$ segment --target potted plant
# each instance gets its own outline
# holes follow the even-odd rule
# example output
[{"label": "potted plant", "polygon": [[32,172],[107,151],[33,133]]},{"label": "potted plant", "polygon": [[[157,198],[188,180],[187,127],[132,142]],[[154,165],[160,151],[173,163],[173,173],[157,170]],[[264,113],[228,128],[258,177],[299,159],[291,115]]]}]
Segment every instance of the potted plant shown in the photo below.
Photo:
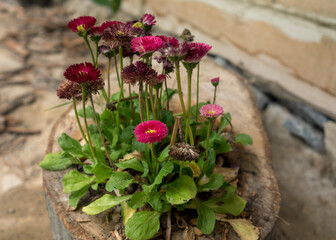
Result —
[{"label": "potted plant", "polygon": [[[127,22],[109,21],[95,27],[96,19],[88,16],[80,17],[69,22],[68,27],[84,40],[92,57],[92,61],[71,65],[65,71],[64,75],[66,79],[62,81],[57,91],[58,96],[72,101],[72,110],[74,115],[69,123],[62,117],[57,126],[62,122],[64,129],[74,126],[74,119],[81,135],[79,140],[64,133],[57,139],[61,151],[48,153],[39,165],[48,170],[59,171],[56,178],[62,178],[63,192],[68,194],[69,204],[75,211],[81,211],[88,215],[104,215],[108,221],[110,212],[120,206],[123,228],[115,234],[134,240],[142,240],[165,236],[164,239],[171,239],[172,213],[182,220],[185,234],[192,238],[196,232],[187,230],[189,225],[183,220],[186,215],[194,216],[196,228],[203,234],[213,234],[216,224],[216,220],[229,223],[242,239],[259,239],[259,229],[241,215],[246,205],[246,200],[237,193],[237,184],[225,181],[225,172],[216,171],[216,165],[224,165],[217,157],[252,143],[252,139],[246,134],[233,134],[230,114],[224,112],[222,107],[216,104],[216,94],[219,78],[214,78],[207,84],[214,89],[212,102],[199,102],[199,66],[202,59],[211,48],[208,44],[194,42],[192,34],[186,30],[181,36],[181,40],[165,36],[152,36],[151,30],[156,21],[152,15],[146,14],[138,21]],[[99,56],[108,58],[106,87],[98,66]],[[113,60],[119,91],[111,91],[110,66]],[[187,98],[183,94],[180,72],[182,67],[187,73]],[[98,112],[93,96],[99,94],[104,102],[101,113]],[[175,76],[177,89],[167,88],[167,78]],[[174,94],[178,94],[179,104],[171,105]],[[124,58],[129,58],[129,65],[124,67]],[[156,61],[162,74],[153,66]],[[83,107],[78,111],[77,105],[79,101]],[[196,85],[196,92],[192,92],[192,85]],[[240,166],[234,166],[233,172]],[[192,105],[194,99],[196,104]]]}]

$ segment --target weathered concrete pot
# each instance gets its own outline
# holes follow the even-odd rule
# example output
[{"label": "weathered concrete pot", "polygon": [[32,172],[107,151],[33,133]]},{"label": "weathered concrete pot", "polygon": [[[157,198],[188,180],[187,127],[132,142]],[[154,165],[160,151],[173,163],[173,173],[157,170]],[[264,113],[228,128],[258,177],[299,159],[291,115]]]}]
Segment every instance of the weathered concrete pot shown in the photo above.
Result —
[{"label": "weathered concrete pot", "polygon": [[[252,206],[254,210],[252,213],[252,221],[255,226],[261,227],[260,232],[260,239],[278,239],[275,235],[274,227],[278,214],[280,206],[280,195],[278,191],[278,187],[271,164],[270,153],[270,147],[262,125],[258,110],[255,106],[254,99],[246,82],[232,73],[214,64],[212,61],[207,60],[201,63],[200,88],[201,100],[212,100],[213,88],[209,82],[212,77],[220,76],[221,80],[217,90],[218,94],[216,103],[220,104],[224,108],[225,112],[230,112],[233,120],[232,122],[235,134],[240,133],[248,133],[253,139],[253,145],[246,148],[242,151],[235,151],[226,156],[230,161],[240,165],[239,182],[239,190],[244,198],[248,201],[248,205]],[[66,171],[60,171],[56,172],[43,170],[43,182],[48,209],[55,240],[80,239],[111,239],[111,233],[114,227],[104,223],[105,219],[104,213],[97,216],[88,216],[79,210],[75,211],[70,211],[68,205],[68,195],[62,192],[62,177]],[[48,142],[47,153],[52,152],[56,152],[60,150],[57,143],[57,138],[64,132],[76,138],[80,136],[73,113],[68,111],[56,123],[51,132]],[[240,239],[231,229],[227,239]],[[176,84],[173,79],[169,80],[171,87],[176,87]],[[182,79],[186,79],[186,76],[182,73]]]}]

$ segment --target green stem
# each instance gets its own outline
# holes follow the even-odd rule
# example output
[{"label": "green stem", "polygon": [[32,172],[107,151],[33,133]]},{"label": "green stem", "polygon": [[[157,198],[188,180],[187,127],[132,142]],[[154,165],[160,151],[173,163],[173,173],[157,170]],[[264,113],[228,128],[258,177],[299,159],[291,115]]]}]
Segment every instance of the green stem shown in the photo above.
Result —
[{"label": "green stem", "polygon": [[216,98],[216,93],[217,87],[215,87],[214,92],[213,104],[215,104]]},{"label": "green stem", "polygon": [[102,142],[105,150],[105,152],[111,166],[112,167],[113,165],[111,164],[113,164],[108,152],[105,142],[105,141],[100,128],[96,115],[96,113],[93,100],[91,94],[89,94],[90,101],[92,106],[93,112],[93,113],[97,126],[100,136]]},{"label": "green stem", "polygon": [[154,168],[155,172],[155,176],[159,175],[158,174],[159,166],[159,162],[158,164],[157,158],[155,152],[155,150],[152,143],[149,143],[149,147],[151,151],[152,155],[152,156],[154,160],[153,162],[155,167]]},{"label": "green stem", "polygon": [[[120,72],[122,72],[123,68],[123,51],[122,47],[119,47],[119,52],[120,68]],[[121,83],[122,89],[121,87],[122,93],[122,97],[124,98],[123,79],[121,79]]]},{"label": "green stem", "polygon": [[96,159],[95,152],[94,153],[91,137],[90,132],[89,132],[87,120],[86,113],[85,103],[86,95],[85,85],[83,84],[81,84],[82,92],[83,111],[84,122],[87,133],[88,140],[88,144],[91,152],[94,159]]},{"label": "green stem", "polygon": [[92,59],[94,65],[96,66],[96,64],[92,49],[90,45],[87,37],[83,37],[86,44],[90,52]]},{"label": "green stem", "polygon": [[[131,106],[132,116],[133,120],[135,120],[135,112],[134,108],[133,101],[131,98],[130,101]],[[132,97],[132,93],[131,84],[129,84],[129,97]]]},{"label": "green stem", "polygon": [[154,108],[153,93],[153,87],[151,86],[149,86],[149,94],[151,106],[154,119],[155,121],[156,119],[156,108]]},{"label": "green stem", "polygon": [[141,80],[139,83],[139,104],[140,116],[141,122],[144,122],[143,111],[143,83]]},{"label": "green stem", "polygon": [[110,69],[111,61],[111,57],[109,57],[108,60],[108,67],[107,72],[108,88],[108,95],[107,95],[110,102],[111,94],[110,79]]},{"label": "green stem", "polygon": [[148,121],[150,117],[149,113],[149,109],[148,96],[148,86],[146,83],[145,90],[145,98],[146,112],[146,117],[147,121]]},{"label": "green stem", "polygon": [[79,118],[76,103],[77,105],[75,98],[71,99],[73,100],[73,106],[75,114],[75,115],[77,122],[78,126],[83,137],[87,144],[88,142],[88,141],[81,125]]},{"label": "green stem", "polygon": [[98,66],[98,42],[95,42],[96,49],[95,54],[95,61],[96,59],[95,63],[96,67]]},{"label": "green stem", "polygon": [[[180,76],[180,71],[179,62],[177,61],[175,61],[175,68],[177,84],[179,97],[181,106],[183,113],[184,118],[186,119],[187,117],[186,111],[184,103],[183,95],[182,90]],[[168,95],[167,97],[167,102],[168,100]]]},{"label": "green stem", "polygon": [[191,130],[190,124],[191,110],[191,94],[192,88],[191,90],[192,73],[193,69],[189,68],[187,69],[188,83],[188,108],[187,113],[186,126],[186,130],[185,137],[187,140],[188,133],[189,131],[189,136],[191,145],[194,145],[194,141],[193,136]]},{"label": "green stem", "polygon": [[121,88],[121,84],[119,75],[118,64],[116,56],[116,51],[114,48],[113,53],[114,53],[113,55],[115,68],[118,82],[119,88]]},{"label": "green stem", "polygon": [[206,146],[206,150],[205,157],[206,161],[207,161],[209,149],[209,142],[211,130],[212,126],[213,120],[209,120],[209,124],[207,133]]},{"label": "green stem", "polygon": [[160,113],[160,107],[159,94],[159,90],[157,89],[155,89],[155,93],[154,104],[154,108],[156,113]]},{"label": "green stem", "polygon": [[169,112],[169,97],[168,93],[170,92],[168,92],[167,79],[165,75],[165,81],[164,79],[165,84],[166,98],[167,109]]},{"label": "green stem", "polygon": [[196,101],[195,118],[195,124],[193,128],[193,135],[196,136],[196,130],[198,129],[196,129],[198,121],[199,107],[199,75],[200,67],[200,63],[198,63],[197,68],[197,88]]}]

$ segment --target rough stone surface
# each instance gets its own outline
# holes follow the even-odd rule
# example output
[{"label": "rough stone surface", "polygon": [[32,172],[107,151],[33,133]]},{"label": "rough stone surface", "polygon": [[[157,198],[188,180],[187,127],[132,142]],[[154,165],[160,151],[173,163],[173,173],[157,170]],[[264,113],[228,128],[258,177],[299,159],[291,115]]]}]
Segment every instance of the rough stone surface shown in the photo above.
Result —
[{"label": "rough stone surface", "polygon": [[12,173],[9,173],[3,176],[2,177],[1,189],[2,193],[3,194],[8,191],[14,188],[22,185],[23,183],[22,179],[21,179],[16,175]]},{"label": "rough stone surface", "polygon": [[290,131],[290,133],[304,140],[305,142],[316,150],[321,151],[324,149],[323,138],[323,137],[322,133],[313,128],[313,127],[302,120],[298,118],[293,116],[289,116],[289,117],[285,119],[283,123],[286,128]]},{"label": "rough stone surface", "polygon": [[0,90],[0,114],[6,114],[20,106],[23,105],[31,103],[35,98],[34,89],[30,86],[24,86],[18,85],[16,86],[12,86],[2,87]]},{"label": "rough stone surface", "polygon": [[325,146],[328,157],[329,157],[332,169],[332,174],[334,179],[336,180],[336,123],[330,121],[326,123],[324,127],[325,137]]},{"label": "rough stone surface", "polygon": [[269,97],[257,88],[252,86],[252,88],[256,101],[257,105],[260,110],[264,110],[267,106],[267,104],[268,104],[270,100]]},{"label": "rough stone surface", "polygon": [[283,122],[290,116],[289,112],[279,105],[275,104],[269,104],[264,115],[264,124],[271,143],[273,164],[280,189],[281,195],[281,208],[279,216],[278,227],[288,235],[288,239],[323,240],[331,240],[335,239],[336,231],[333,219],[336,219],[336,189],[333,183],[325,173],[330,163],[326,160],[326,156],[313,150],[300,140],[292,136],[288,130],[283,126]]},{"label": "rough stone surface", "polygon": [[1,54],[0,63],[0,72],[4,73],[5,72],[10,72],[17,71],[23,68],[24,67],[24,63],[22,58],[5,48],[0,48],[0,56]]}]

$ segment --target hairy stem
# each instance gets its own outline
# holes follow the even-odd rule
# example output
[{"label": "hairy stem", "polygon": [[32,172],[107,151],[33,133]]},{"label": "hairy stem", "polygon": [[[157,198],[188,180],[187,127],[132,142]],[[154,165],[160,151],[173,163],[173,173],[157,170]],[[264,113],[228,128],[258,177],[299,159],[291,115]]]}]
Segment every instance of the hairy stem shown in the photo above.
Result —
[{"label": "hairy stem", "polygon": [[111,61],[111,57],[109,57],[108,60],[107,76],[108,84],[108,95],[107,95],[110,102],[111,95],[111,91],[110,80],[110,71]]},{"label": "hairy stem", "polygon": [[143,109],[143,83],[141,80],[139,83],[139,104],[140,116],[141,122],[144,122]]}]

